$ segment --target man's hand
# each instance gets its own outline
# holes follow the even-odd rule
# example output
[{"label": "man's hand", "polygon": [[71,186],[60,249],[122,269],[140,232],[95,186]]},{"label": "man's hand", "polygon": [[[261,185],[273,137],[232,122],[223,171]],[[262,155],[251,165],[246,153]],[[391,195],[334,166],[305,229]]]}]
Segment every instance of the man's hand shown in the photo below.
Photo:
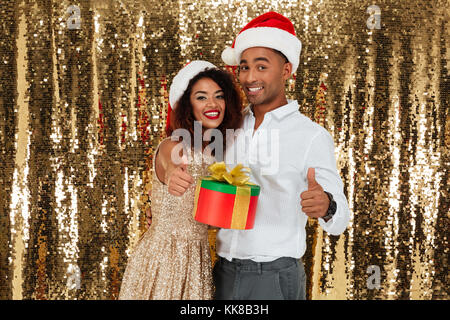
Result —
[{"label": "man's hand", "polygon": [[179,166],[174,169],[170,172],[169,172],[167,180],[168,190],[169,193],[176,196],[182,196],[191,185],[194,181],[193,177],[187,172],[187,159],[183,156],[183,163]]},{"label": "man's hand", "polygon": [[308,190],[303,192],[300,196],[302,200],[301,199],[301,204],[303,212],[308,216],[314,218],[319,218],[325,216],[329,206],[329,199],[327,195],[324,191],[320,184],[319,185],[315,179],[315,168],[309,168],[307,174],[308,186]]}]

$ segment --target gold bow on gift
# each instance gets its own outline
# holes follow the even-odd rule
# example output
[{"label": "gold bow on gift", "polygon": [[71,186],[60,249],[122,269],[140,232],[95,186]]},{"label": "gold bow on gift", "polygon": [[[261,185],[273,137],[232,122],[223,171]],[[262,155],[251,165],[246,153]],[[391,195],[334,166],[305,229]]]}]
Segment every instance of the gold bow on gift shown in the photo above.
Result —
[{"label": "gold bow on gift", "polygon": [[236,165],[229,173],[228,169],[224,162],[217,162],[210,165],[208,169],[211,173],[211,177],[213,180],[226,182],[232,185],[237,186],[242,186],[248,183],[250,178],[248,175],[250,172],[250,168],[245,167],[241,164]]}]

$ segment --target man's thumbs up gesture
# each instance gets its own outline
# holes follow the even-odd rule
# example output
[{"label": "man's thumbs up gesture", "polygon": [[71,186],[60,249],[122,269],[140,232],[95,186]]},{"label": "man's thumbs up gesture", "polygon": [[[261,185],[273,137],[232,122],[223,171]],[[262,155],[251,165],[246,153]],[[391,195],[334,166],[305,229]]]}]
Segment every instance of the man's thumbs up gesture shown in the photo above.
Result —
[{"label": "man's thumbs up gesture", "polygon": [[303,212],[310,217],[314,218],[318,218],[326,216],[330,201],[327,195],[324,191],[320,184],[315,180],[315,168],[309,168],[307,173],[308,187],[307,191],[305,191],[300,195],[301,199],[301,204]]}]

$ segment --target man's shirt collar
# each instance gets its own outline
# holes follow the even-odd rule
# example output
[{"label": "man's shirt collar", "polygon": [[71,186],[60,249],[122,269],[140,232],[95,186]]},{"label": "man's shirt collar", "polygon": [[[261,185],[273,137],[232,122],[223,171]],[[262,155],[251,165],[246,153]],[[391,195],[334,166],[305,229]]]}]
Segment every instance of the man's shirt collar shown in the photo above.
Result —
[{"label": "man's shirt collar", "polygon": [[[266,114],[270,114],[279,120],[280,120],[294,112],[298,111],[299,109],[298,102],[295,100],[288,100],[288,104],[279,107],[269,112]],[[251,105],[249,105],[243,110],[244,115],[249,114],[253,115],[254,117],[254,114],[251,108]]]}]

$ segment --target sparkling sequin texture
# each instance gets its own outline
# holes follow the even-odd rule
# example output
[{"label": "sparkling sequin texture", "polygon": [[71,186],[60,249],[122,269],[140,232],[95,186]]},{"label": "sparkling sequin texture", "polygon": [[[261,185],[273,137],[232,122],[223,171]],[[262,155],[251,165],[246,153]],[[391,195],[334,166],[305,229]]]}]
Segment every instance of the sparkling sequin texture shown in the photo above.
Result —
[{"label": "sparkling sequin texture", "polygon": [[[449,185],[448,174],[450,155],[450,4],[448,0],[323,0],[319,1],[275,0],[169,0],[1,0],[0,8],[0,299],[117,299],[128,258],[146,228],[147,192],[152,189],[151,163],[155,148],[161,140],[166,117],[168,88],[175,73],[190,60],[204,59],[223,67],[220,55],[225,45],[230,45],[239,30],[252,18],[272,9],[291,18],[302,44],[299,69],[287,84],[288,97],[299,100],[300,111],[327,128],[334,138],[337,161],[351,211],[350,226],[340,237],[329,236],[313,221],[307,225],[307,250],[303,258],[307,277],[307,299],[449,299]],[[214,232],[209,231],[211,244],[214,249]]]},{"label": "sparkling sequin texture", "polygon": [[[146,299],[211,299],[213,292],[211,273],[211,262],[208,238],[208,226],[195,221],[192,214],[194,203],[195,184],[191,185],[183,196],[179,197],[169,194],[167,185],[160,182],[155,173],[153,164],[153,186],[151,195],[152,203],[152,225],[141,238],[129,260],[122,282],[119,299],[131,299],[135,300]],[[202,159],[201,152],[199,156],[194,156],[188,167],[188,171],[196,181],[198,177],[207,175],[207,165],[213,163],[212,157]]]}]

